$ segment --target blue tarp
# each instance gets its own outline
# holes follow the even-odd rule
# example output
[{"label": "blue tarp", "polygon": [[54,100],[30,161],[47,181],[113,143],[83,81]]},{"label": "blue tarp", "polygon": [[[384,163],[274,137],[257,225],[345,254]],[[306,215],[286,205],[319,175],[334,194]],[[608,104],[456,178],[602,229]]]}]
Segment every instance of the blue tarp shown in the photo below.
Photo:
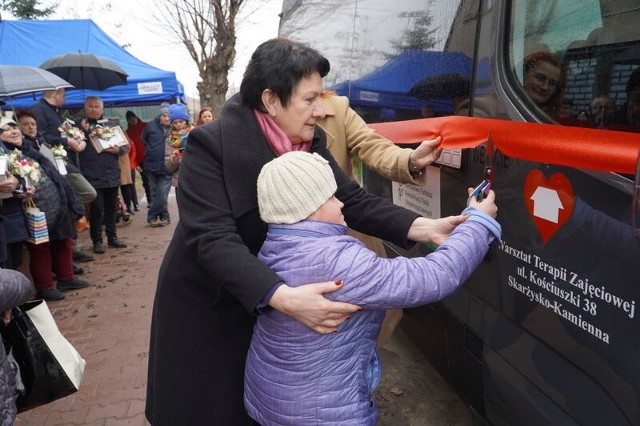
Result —
[{"label": "blue tarp", "polygon": [[420,110],[422,106],[430,104],[439,112],[453,112],[452,100],[436,99],[422,100],[408,94],[411,88],[423,79],[443,74],[459,74],[467,77],[471,77],[472,60],[462,52],[445,52],[418,50],[409,50],[404,51],[372,72],[358,79],[342,82],[330,88],[340,95],[347,96],[350,100],[351,105],[385,108],[398,108]]},{"label": "blue tarp", "polygon": [[[25,65],[37,67],[51,57],[71,52],[90,53],[108,58],[120,66],[128,75],[126,85],[112,87],[102,91],[71,89],[67,92],[65,108],[82,108],[85,96],[100,96],[109,107],[158,104],[163,101],[174,102],[179,98],[184,102],[184,88],[178,81],[174,72],[166,71],[151,66],[139,60],[124,49],[103,31],[91,20],[28,20],[0,21],[0,65]],[[35,102],[33,94],[4,100],[9,105],[17,108],[30,106]]]}]

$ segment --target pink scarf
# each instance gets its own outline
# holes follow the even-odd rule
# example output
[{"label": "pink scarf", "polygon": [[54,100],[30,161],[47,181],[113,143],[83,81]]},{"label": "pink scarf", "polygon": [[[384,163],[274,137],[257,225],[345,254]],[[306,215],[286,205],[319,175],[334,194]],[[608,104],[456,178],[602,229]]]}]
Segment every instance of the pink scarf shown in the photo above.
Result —
[{"label": "pink scarf", "polygon": [[303,151],[310,152],[312,141],[303,142],[299,144],[292,144],[290,140],[283,131],[282,131],[269,114],[263,113],[257,110],[253,110],[255,116],[263,133],[267,140],[269,145],[274,153],[277,157],[287,152],[294,151]]}]

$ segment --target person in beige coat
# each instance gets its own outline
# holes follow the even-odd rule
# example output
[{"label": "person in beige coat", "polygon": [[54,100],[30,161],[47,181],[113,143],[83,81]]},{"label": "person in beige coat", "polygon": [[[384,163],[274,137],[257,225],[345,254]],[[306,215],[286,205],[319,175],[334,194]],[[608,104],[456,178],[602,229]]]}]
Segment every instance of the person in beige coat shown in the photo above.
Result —
[{"label": "person in beige coat", "polygon": [[[406,184],[425,185],[425,168],[437,160],[443,150],[436,147],[440,142],[440,137],[422,142],[416,149],[402,148],[373,131],[361,117],[350,107],[348,98],[326,90],[321,97],[326,116],[318,122],[326,133],[327,147],[342,170],[351,178],[355,179],[351,161],[353,157],[358,157],[366,166],[386,179]],[[401,309],[387,310],[377,345],[383,346],[388,340],[401,318]],[[387,257],[381,240],[349,229],[349,234],[355,236],[380,257]]]},{"label": "person in beige coat", "polygon": [[351,164],[352,157],[358,157],[369,168],[387,179],[401,183],[424,185],[424,169],[438,158],[442,150],[437,148],[441,138],[425,141],[415,149],[402,148],[373,131],[359,115],[351,108],[347,97],[335,95],[331,92],[324,92],[322,99],[322,104],[325,110],[325,116],[318,124],[324,129],[327,137],[327,146],[339,165],[348,176],[355,178]]}]

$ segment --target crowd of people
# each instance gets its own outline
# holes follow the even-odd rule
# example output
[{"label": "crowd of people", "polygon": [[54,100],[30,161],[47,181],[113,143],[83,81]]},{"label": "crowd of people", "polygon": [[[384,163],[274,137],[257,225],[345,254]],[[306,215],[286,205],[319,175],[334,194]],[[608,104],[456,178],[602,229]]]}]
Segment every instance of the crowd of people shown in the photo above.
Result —
[{"label": "crowd of people", "polygon": [[[453,216],[431,220],[367,192],[355,182],[350,160],[355,155],[374,171],[391,180],[414,185],[425,184],[425,168],[438,159],[440,138],[424,141],[415,149],[400,148],[372,131],[344,98],[323,89],[322,79],[330,69],[329,61],[314,49],[287,39],[272,39],[257,47],[246,70],[239,93],[227,102],[219,118],[210,107],[203,107],[193,120],[184,104],[162,104],[156,117],[145,123],[134,111],[126,111],[126,138],[120,143],[109,143],[118,123],[104,117],[104,103],[99,97],[87,96],[82,113],[72,121],[61,116],[66,90],[47,91],[33,107],[0,118],[0,148],[7,164],[0,186],[0,268],[18,270],[26,247],[29,254],[29,269],[38,297],[51,301],[64,299],[64,291],[86,288],[90,283],[76,277],[84,271],[74,263],[95,258],[77,247],[78,224],[88,219],[93,255],[127,247],[116,226],[120,209],[133,216],[141,210],[136,183],[139,175],[147,204],[146,223],[152,228],[170,225],[168,198],[172,185],[178,193],[180,218],[160,268],[153,310],[145,416],[151,424],[305,424],[374,424],[378,415],[373,395],[381,373],[375,345],[386,310],[442,300],[466,280],[501,234],[493,190],[480,200],[468,195],[467,208]],[[539,51],[524,60],[523,88],[545,113],[559,120],[575,119],[571,102],[563,97],[567,71],[558,56]],[[623,119],[627,125],[639,125],[640,70],[635,70],[629,81],[623,117],[606,95],[592,101],[593,127],[605,128]],[[379,237],[407,249],[419,241],[440,246],[426,257],[386,259]],[[27,205],[33,205],[45,213],[49,240],[41,243],[28,234]],[[393,119],[392,111],[381,111],[380,120]]]},{"label": "crowd of people", "polygon": [[[61,110],[65,102],[65,88],[44,92],[42,98],[28,109],[22,109],[0,116],[0,160],[4,169],[0,186],[0,268],[17,270],[22,266],[25,249],[28,253],[28,270],[39,297],[49,301],[64,300],[66,291],[87,288],[90,283],[77,277],[85,272],[79,263],[93,260],[109,248],[118,249],[126,248],[128,244],[118,236],[116,224],[122,214],[133,215],[140,210],[140,198],[136,190],[136,175],[140,175],[148,206],[149,226],[163,226],[169,223],[167,200],[170,186],[162,186],[160,176],[167,176],[170,184],[172,174],[176,175],[187,134],[181,129],[193,127],[185,104],[162,105],[159,116],[151,123],[146,123],[130,110],[126,112],[126,137],[116,138],[118,122],[104,117],[104,102],[97,96],[86,96],[83,110],[72,118],[63,116]],[[47,237],[34,238],[36,225],[31,213],[33,208],[43,212],[46,220]],[[78,233],[87,228],[90,235],[93,254],[80,250],[77,242]],[[205,106],[196,119],[203,123],[214,120],[213,110]],[[170,156],[176,137],[182,145]]]}]

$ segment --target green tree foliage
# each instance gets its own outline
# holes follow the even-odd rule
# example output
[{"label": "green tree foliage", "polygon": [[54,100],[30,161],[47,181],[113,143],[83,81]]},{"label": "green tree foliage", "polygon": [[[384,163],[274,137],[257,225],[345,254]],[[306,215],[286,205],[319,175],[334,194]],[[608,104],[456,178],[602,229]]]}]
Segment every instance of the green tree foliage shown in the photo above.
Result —
[{"label": "green tree foliage", "polygon": [[437,31],[437,27],[433,28],[432,25],[433,18],[427,10],[419,10],[421,11],[404,12],[398,16],[403,18],[407,18],[411,24],[405,31],[400,38],[391,41],[391,45],[395,52],[387,56],[393,57],[405,50],[409,49],[424,50],[432,49],[436,45],[437,41],[434,37],[434,33]]},{"label": "green tree foliage", "polygon": [[54,13],[59,4],[57,3],[50,6],[44,6],[40,0],[0,0],[0,10],[7,11],[16,18],[21,19],[35,19],[48,17]]}]

